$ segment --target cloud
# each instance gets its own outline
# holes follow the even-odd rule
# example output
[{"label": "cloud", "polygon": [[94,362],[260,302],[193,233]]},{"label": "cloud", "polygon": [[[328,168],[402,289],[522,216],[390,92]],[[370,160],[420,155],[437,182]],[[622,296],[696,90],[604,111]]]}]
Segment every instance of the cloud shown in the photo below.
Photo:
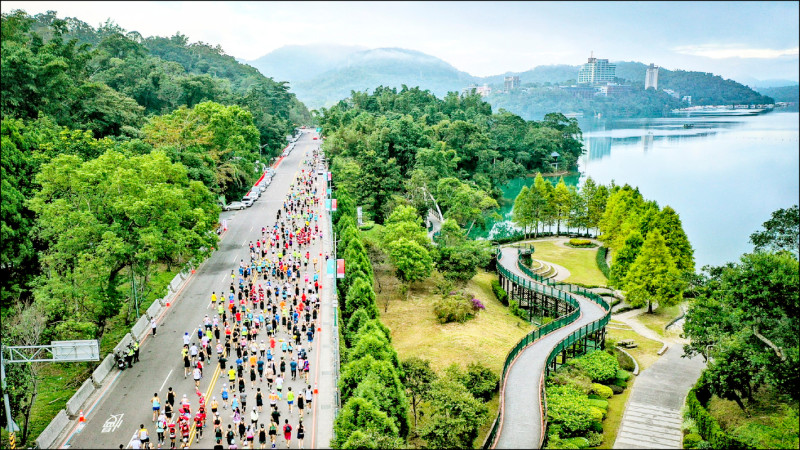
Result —
[{"label": "cloud", "polygon": [[740,58],[773,59],[788,56],[797,56],[800,52],[800,48],[797,47],[785,49],[755,48],[749,48],[737,45],[722,45],[709,44],[705,45],[696,45],[680,46],[672,48],[672,51],[682,54],[705,57],[715,59]]}]

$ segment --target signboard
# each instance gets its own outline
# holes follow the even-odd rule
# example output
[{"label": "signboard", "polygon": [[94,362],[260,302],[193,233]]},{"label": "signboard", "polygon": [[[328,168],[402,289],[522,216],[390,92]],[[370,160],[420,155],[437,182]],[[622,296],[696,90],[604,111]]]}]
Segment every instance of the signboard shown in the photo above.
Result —
[{"label": "signboard", "polygon": [[330,197],[332,193],[332,189],[331,188],[327,188],[326,191],[328,197]]},{"label": "signboard", "polygon": [[327,172],[327,181],[332,181],[332,172]]},{"label": "signboard", "polygon": [[325,199],[325,209],[329,211],[331,210],[331,199]]},{"label": "signboard", "polygon": [[331,211],[336,211],[337,209],[337,199],[331,199]]},{"label": "signboard", "polygon": [[337,259],[336,264],[337,262],[336,274],[336,278],[344,278],[345,272],[345,263],[344,259]]},{"label": "signboard", "polygon": [[318,127],[316,129],[317,134],[318,132],[319,134],[322,130],[322,128]]},{"label": "signboard", "polygon": [[362,217],[363,219],[362,211],[362,207],[358,206],[360,207],[357,207],[357,218],[358,226],[364,225],[363,224],[363,222]]},{"label": "signboard", "polygon": [[334,277],[335,269],[335,261],[332,259],[328,259],[327,262],[327,269],[326,273],[328,278],[332,278]]},{"label": "signboard", "polygon": [[70,340],[68,341],[51,341],[53,360],[57,362],[99,361],[99,340]]}]

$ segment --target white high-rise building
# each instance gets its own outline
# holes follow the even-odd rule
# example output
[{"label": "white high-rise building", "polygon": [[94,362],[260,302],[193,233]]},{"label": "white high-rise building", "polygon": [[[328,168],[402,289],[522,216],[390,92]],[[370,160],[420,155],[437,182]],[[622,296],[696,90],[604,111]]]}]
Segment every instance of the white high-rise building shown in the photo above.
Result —
[{"label": "white high-rise building", "polygon": [[651,63],[646,71],[645,86],[645,90],[651,88],[657,91],[658,77],[658,71],[659,67]]},{"label": "white high-rise building", "polygon": [[615,81],[615,64],[610,64],[608,59],[598,59],[590,56],[587,63],[582,66],[579,72],[578,79],[578,83],[595,84],[611,83]]}]

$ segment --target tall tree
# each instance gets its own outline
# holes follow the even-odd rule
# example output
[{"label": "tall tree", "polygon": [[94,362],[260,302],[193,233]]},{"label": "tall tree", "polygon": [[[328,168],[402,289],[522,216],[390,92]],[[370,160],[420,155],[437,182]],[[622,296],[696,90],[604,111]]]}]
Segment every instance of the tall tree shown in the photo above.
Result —
[{"label": "tall tree", "polygon": [[750,237],[750,242],[754,245],[756,250],[768,250],[773,251],[782,250],[791,252],[797,259],[800,245],[800,211],[797,204],[787,209],[782,208],[773,212],[771,219],[763,223],[764,230],[754,232]]},{"label": "tall tree", "polygon": [[530,200],[530,191],[527,186],[523,186],[519,193],[515,199],[512,211],[512,216],[515,224],[519,227],[523,229],[523,233],[527,238],[529,229],[533,223],[533,218],[532,203]]},{"label": "tall tree", "polygon": [[459,381],[445,377],[432,383],[427,395],[430,400],[430,411],[419,435],[425,440],[428,448],[472,448],[479,429],[488,413],[488,407],[475,398]]},{"label": "tall tree", "polygon": [[431,384],[437,377],[430,365],[430,361],[415,356],[401,362],[403,375],[402,380],[405,387],[411,398],[411,404],[414,417],[414,426],[417,427],[417,407],[427,393]]},{"label": "tall tree", "polygon": [[619,286],[623,283],[631,266],[636,260],[639,254],[644,241],[641,234],[637,230],[633,230],[628,236],[623,246],[615,256],[609,275],[609,283]]},{"label": "tall tree", "polygon": [[624,281],[626,293],[626,301],[634,307],[648,306],[648,312],[652,314],[654,302],[661,306],[669,306],[682,301],[682,281],[661,233],[658,229],[654,229],[648,235],[643,244],[639,255],[631,266]]},{"label": "tall tree", "polygon": [[675,263],[678,270],[684,272],[694,272],[694,260],[692,247],[683,229],[681,221],[677,213],[669,206],[665,206],[658,215],[657,226],[664,236],[666,244]]}]

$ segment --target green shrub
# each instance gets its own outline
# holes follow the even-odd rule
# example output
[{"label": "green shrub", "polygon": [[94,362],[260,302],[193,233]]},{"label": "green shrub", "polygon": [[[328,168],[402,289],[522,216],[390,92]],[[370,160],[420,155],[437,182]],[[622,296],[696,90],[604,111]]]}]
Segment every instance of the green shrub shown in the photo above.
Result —
[{"label": "green shrub", "polygon": [[509,307],[509,312],[513,315],[517,317],[521,318],[527,321],[529,316],[526,310],[520,308],[518,302],[510,298],[508,303]]},{"label": "green shrub", "polygon": [[609,385],[611,386],[607,386],[610,388],[614,395],[616,395],[620,394],[624,392],[624,388],[620,386],[616,385]]},{"label": "green shrub", "polygon": [[631,377],[631,375],[628,371],[624,370],[618,370],[616,374],[616,378],[621,380],[626,381]]},{"label": "green shrub", "polygon": [[366,231],[371,229],[374,227],[375,223],[374,221],[364,221],[360,227],[358,227],[362,230]]},{"label": "green shrub", "polygon": [[593,406],[589,406],[588,408],[592,416],[592,420],[600,422],[606,417],[606,411],[602,409]]},{"label": "green shrub", "polygon": [[625,388],[627,387],[627,383],[626,381],[619,378],[616,378],[613,383],[615,385]]},{"label": "green shrub", "polygon": [[592,393],[588,395],[588,398],[591,400],[603,400],[603,397],[600,396],[596,394]]},{"label": "green shrub", "polygon": [[609,405],[607,400],[599,399],[589,399],[588,404],[591,406],[599,408],[605,410],[607,410]]},{"label": "green shrub", "polygon": [[[626,371],[631,372],[635,370],[635,364],[632,358],[626,354],[614,348],[614,353],[616,357],[621,369]],[[606,346],[614,347],[608,344],[608,338]]]},{"label": "green shrub", "polygon": [[604,351],[599,350],[595,350],[581,357],[568,361],[568,364],[576,366],[582,369],[593,381],[602,383],[615,380],[616,373],[620,368],[616,357]]},{"label": "green shrub", "polygon": [[591,431],[587,433],[586,437],[587,441],[588,439],[589,447],[596,447],[602,444],[603,440],[603,435],[604,434]]},{"label": "green shrub", "polygon": [[573,436],[581,434],[586,431],[590,430],[595,417],[590,408],[586,403],[587,398],[585,394],[571,386],[567,386],[549,385],[546,389],[548,409],[547,407],[547,414],[550,422],[554,424],[559,424],[565,436]]},{"label": "green shrub", "polygon": [[590,247],[595,245],[591,240],[585,239],[581,239],[573,238],[568,241],[570,246],[577,247]]},{"label": "green shrub", "polygon": [[699,434],[691,433],[684,436],[683,443],[683,448],[688,449],[692,449],[696,447],[699,442],[703,440]]},{"label": "green shrub", "polygon": [[603,433],[603,427],[602,422],[596,421],[592,421],[589,428],[591,432],[602,433]]},{"label": "green shrub", "polygon": [[462,294],[452,292],[443,296],[434,302],[433,307],[439,322],[443,324],[453,322],[463,323],[475,316],[471,301]]},{"label": "green shrub", "polygon": [[474,397],[485,401],[489,401],[498,389],[499,381],[499,376],[487,367],[477,363],[469,363],[467,370],[462,379],[462,384],[472,393]]},{"label": "green shrub", "polygon": [[590,379],[579,369],[575,367],[564,365],[559,368],[556,372],[552,373],[548,379],[548,383],[556,385],[568,385],[580,391],[585,394],[590,394],[592,384]]},{"label": "green shrub", "polygon": [[492,290],[498,300],[505,306],[509,306],[508,296],[507,292],[502,288],[498,280],[491,280],[491,286]]},{"label": "green shrub", "polygon": [[574,438],[569,438],[562,440],[565,442],[574,445],[579,449],[584,449],[589,447],[589,440],[584,437],[572,437]]},{"label": "green shrub", "polygon": [[613,388],[597,383],[592,383],[591,388],[591,392],[597,395],[603,399],[609,399],[613,394]]}]

